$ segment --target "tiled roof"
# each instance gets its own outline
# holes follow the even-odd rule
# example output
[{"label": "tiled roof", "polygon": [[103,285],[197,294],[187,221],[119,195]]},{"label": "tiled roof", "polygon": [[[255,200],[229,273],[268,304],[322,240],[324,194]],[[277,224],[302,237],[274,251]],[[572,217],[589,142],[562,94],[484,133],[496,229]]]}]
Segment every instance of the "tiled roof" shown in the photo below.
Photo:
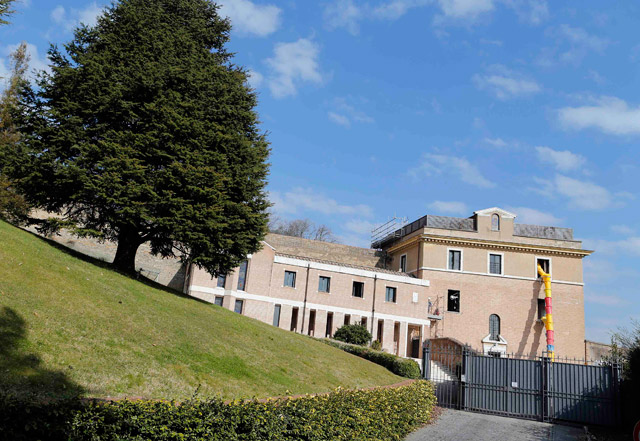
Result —
[{"label": "tiled roof", "polygon": [[363,266],[328,260],[313,258],[306,257],[298,255],[288,254],[284,253],[280,253],[276,250],[275,254],[279,256],[302,260],[330,265],[333,265],[358,269],[389,274],[407,277],[416,278],[410,274],[377,267]]}]

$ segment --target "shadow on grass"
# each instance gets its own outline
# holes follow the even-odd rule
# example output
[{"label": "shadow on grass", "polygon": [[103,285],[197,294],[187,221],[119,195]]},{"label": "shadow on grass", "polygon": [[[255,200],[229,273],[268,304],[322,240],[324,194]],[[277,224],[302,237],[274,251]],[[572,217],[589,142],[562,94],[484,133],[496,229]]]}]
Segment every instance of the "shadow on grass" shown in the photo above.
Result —
[{"label": "shadow on grass", "polygon": [[74,397],[82,395],[85,391],[83,387],[69,379],[66,373],[49,369],[43,366],[40,358],[37,354],[28,352],[24,349],[27,337],[26,321],[19,314],[9,307],[3,307],[0,311],[0,390],[4,393],[30,399],[45,400]]},{"label": "shadow on grass", "polygon": [[188,295],[169,287],[149,279],[138,273],[130,273],[121,271],[117,269],[110,263],[103,260],[92,257],[70,248],[49,238],[28,230],[20,228],[23,231],[29,234],[62,252],[70,256],[78,259],[82,261],[119,274],[132,280],[134,280],[147,286],[164,292],[207,305],[211,305],[211,303]]}]

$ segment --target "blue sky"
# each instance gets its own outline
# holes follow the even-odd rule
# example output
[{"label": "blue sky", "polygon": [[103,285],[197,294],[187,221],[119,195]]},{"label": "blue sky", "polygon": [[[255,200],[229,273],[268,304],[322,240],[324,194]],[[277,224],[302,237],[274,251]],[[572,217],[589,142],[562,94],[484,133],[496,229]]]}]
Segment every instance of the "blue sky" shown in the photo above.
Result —
[{"label": "blue sky", "polygon": [[[608,332],[640,316],[637,285],[640,281],[640,218],[637,183],[640,172],[640,38],[637,32],[640,4],[636,2],[547,2],[543,0],[439,0],[303,1],[223,0],[222,14],[230,16],[234,25],[230,49],[237,53],[236,62],[253,71],[251,82],[259,93],[262,124],[273,146],[269,191],[277,213],[284,218],[306,217],[330,226],[342,242],[366,246],[372,226],[394,215],[415,219],[427,213],[467,217],[481,208],[499,206],[518,214],[517,222],[571,227],[595,254],[585,260],[585,298],[587,338],[608,342]],[[23,0],[11,25],[0,29],[0,75],[7,70],[7,56],[20,41],[28,41],[34,68],[45,68],[47,45],[68,41],[77,22],[93,23],[107,1],[57,0]]]}]

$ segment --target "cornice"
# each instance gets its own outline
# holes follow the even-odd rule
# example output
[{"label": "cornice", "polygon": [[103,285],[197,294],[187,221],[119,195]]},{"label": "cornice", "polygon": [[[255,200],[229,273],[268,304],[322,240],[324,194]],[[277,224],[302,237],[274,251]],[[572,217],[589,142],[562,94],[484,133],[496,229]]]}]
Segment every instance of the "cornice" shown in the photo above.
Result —
[{"label": "cornice", "polygon": [[488,240],[453,237],[449,236],[439,236],[423,234],[389,248],[388,252],[393,252],[400,251],[407,247],[419,242],[437,243],[441,244],[472,248],[478,248],[509,251],[532,253],[543,253],[553,255],[575,257],[583,258],[592,254],[594,251],[579,249],[558,247],[530,244],[525,244],[510,242],[501,242]]}]

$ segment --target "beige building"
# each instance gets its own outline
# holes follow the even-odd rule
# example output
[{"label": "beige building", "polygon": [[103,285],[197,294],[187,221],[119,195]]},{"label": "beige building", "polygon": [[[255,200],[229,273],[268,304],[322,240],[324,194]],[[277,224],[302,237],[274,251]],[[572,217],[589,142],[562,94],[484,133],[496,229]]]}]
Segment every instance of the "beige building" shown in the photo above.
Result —
[{"label": "beige building", "polygon": [[479,350],[497,355],[508,353],[533,356],[540,355],[546,346],[544,325],[539,319],[544,309],[544,292],[536,272],[539,263],[552,275],[552,286],[556,352],[559,356],[578,357],[585,355],[585,336],[582,259],[590,254],[575,240],[571,229],[514,223],[516,215],[498,208],[476,211],[469,219],[428,215],[385,234],[368,249],[271,234],[266,237],[263,248],[226,277],[215,278],[194,267],[188,268],[184,290],[191,295],[281,328],[318,337],[331,336],[343,323],[364,323],[386,351],[408,357],[419,358],[425,339],[449,337]]}]

